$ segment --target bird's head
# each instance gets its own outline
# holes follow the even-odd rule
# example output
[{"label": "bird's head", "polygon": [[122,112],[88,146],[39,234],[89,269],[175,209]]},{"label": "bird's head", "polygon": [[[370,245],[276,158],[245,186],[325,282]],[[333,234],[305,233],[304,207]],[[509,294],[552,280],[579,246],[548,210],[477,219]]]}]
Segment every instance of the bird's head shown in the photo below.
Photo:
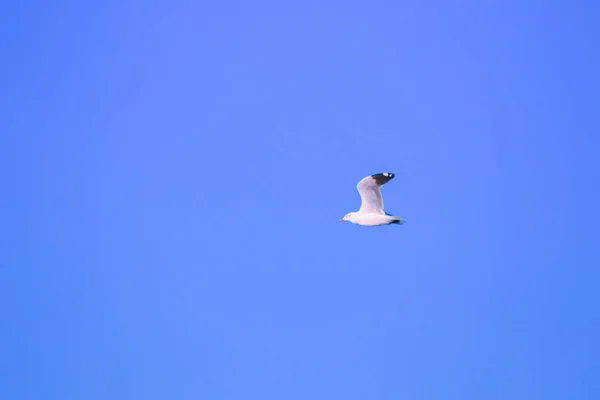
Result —
[{"label": "bird's head", "polygon": [[355,212],[351,212],[347,214],[338,222],[350,221],[348,222],[354,222],[354,220]]}]

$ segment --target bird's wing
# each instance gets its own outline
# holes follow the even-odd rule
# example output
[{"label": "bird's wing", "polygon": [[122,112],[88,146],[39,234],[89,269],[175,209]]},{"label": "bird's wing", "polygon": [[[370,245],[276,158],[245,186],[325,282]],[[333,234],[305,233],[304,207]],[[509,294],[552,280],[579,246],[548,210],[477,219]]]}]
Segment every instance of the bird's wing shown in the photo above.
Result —
[{"label": "bird's wing", "polygon": [[357,188],[362,199],[362,203],[359,212],[382,214],[384,214],[384,206],[380,188],[386,183],[394,177],[394,173],[381,173],[368,176],[364,178],[358,183]]}]

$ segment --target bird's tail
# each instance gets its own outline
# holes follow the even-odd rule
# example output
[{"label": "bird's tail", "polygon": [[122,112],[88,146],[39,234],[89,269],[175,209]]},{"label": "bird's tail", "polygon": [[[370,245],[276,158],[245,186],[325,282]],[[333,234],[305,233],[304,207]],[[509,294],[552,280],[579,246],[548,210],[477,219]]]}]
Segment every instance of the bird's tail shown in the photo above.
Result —
[{"label": "bird's tail", "polygon": [[394,224],[404,224],[404,220],[402,218],[398,217],[392,217],[394,218],[391,223]]}]

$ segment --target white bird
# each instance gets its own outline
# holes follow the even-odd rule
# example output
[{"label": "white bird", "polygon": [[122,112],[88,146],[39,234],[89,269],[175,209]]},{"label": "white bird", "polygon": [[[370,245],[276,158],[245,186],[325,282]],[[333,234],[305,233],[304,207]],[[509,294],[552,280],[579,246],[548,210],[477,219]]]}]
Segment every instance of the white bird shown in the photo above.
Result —
[{"label": "white bird", "polygon": [[385,213],[384,208],[383,201],[380,189],[384,184],[393,179],[395,175],[391,173],[384,172],[368,176],[362,179],[356,186],[362,200],[360,211],[347,213],[339,222],[348,221],[358,225],[369,226],[376,226],[394,224],[402,224],[405,222],[399,217]]}]

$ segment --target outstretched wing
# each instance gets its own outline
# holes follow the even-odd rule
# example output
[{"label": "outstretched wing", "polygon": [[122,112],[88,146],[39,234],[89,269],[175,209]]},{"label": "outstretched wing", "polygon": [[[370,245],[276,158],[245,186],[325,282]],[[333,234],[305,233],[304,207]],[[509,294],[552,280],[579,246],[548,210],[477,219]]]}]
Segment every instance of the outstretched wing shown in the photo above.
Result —
[{"label": "outstretched wing", "polygon": [[358,183],[357,188],[362,199],[362,203],[359,212],[382,214],[385,214],[383,201],[380,189],[387,182],[394,178],[395,174],[386,172],[368,176],[364,178]]}]

